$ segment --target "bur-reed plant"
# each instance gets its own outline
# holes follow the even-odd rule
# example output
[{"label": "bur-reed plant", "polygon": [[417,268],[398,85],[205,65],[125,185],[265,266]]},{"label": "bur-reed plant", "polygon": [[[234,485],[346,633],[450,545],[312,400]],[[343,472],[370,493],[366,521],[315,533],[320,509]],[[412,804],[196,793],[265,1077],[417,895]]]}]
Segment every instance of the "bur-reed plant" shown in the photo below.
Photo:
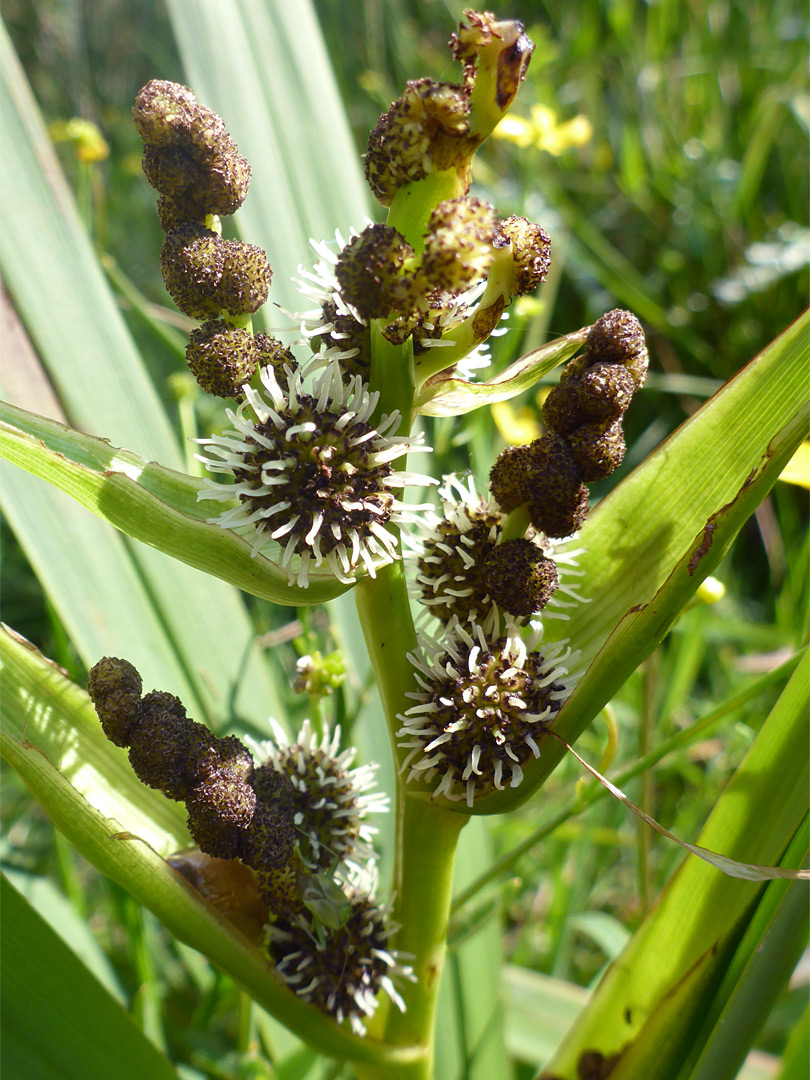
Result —
[{"label": "bur-reed plant", "polygon": [[[232,478],[230,486],[201,481],[48,421],[9,409],[3,447],[8,459],[51,481],[129,535],[274,603],[305,607],[353,591],[396,769],[393,890],[388,901],[376,900],[366,812],[383,806],[332,733],[304,729],[292,742],[281,730],[251,751],[233,735],[218,737],[185,714],[217,715],[209,661],[224,666],[243,624],[232,597],[169,588],[177,569],[148,577],[134,554],[133,594],[145,577],[155,601],[153,648],[182,662],[147,695],[132,664],[110,658],[92,666],[88,699],[22,646],[8,639],[8,756],[76,846],[159,914],[169,927],[232,973],[257,1001],[324,1054],[354,1062],[358,1075],[429,1076],[432,1068],[435,1010],[446,937],[455,844],[469,817],[510,811],[539,789],[564,752],[554,734],[573,742],[672,624],[793,452],[807,422],[802,397],[803,327],[793,326],[589,516],[586,484],[606,478],[624,456],[621,420],[646,373],[646,347],[638,319],[621,309],[518,360],[491,382],[471,376],[482,346],[515,296],[535,290],[549,270],[549,237],[540,226],[495,211],[467,194],[471,156],[505,111],[525,72],[532,45],[519,25],[469,13],[453,38],[457,83],[413,82],[371,133],[366,177],[389,216],[334,247],[321,245],[315,273],[303,272],[312,308],[299,317],[299,332],[314,349],[292,349],[250,323],[274,286],[262,249],[220,236],[218,218],[233,212],[246,196],[248,169],[219,118],[176,83],[150,82],[135,101],[147,175],[160,193],[164,279],[180,310],[204,324],[190,333],[187,364],[204,391],[239,402],[224,429],[202,439],[201,461]],[[718,1051],[719,1009],[735,1007],[735,971],[756,946],[756,923],[788,922],[774,967],[787,967],[801,937],[781,881],[766,888],[726,882],[712,866],[683,871],[549,1068],[557,1075],[696,1075]],[[800,825],[806,809],[801,720],[807,685],[798,671],[701,841],[751,864],[801,859]],[[493,461],[489,498],[468,480],[446,477],[432,513],[399,495],[421,479],[398,467],[425,439],[412,429],[417,415],[450,418],[516,395],[563,362],[562,378],[543,406],[546,433]],[[340,661],[304,656],[296,683],[318,714],[344,676]],[[229,682],[255,716],[267,700],[253,656]],[[777,813],[761,815],[776,774],[792,791]],[[408,595],[399,530],[410,532],[413,600]],[[189,838],[203,853],[163,859]],[[675,922],[677,946],[663,963],[662,947]],[[117,587],[127,576],[110,553],[107,561]],[[699,894],[690,923],[677,906]],[[104,742],[103,734],[129,752],[129,765]],[[394,1003],[375,1012],[380,990]],[[153,798],[128,770],[160,792]]]}]

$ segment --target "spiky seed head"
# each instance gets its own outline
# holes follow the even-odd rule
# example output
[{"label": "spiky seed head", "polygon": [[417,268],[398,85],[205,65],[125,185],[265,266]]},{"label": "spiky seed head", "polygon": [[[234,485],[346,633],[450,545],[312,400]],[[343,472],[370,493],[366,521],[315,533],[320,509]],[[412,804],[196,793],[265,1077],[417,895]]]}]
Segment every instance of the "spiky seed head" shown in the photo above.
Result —
[{"label": "spiky seed head", "polygon": [[258,362],[261,367],[268,367],[272,369],[277,383],[282,389],[286,389],[288,385],[288,372],[295,372],[298,367],[298,363],[293,353],[278,340],[267,333],[261,332],[253,335],[253,345],[258,358]]},{"label": "spiky seed head", "polygon": [[551,239],[544,229],[522,217],[510,216],[498,223],[496,236],[506,238],[511,242],[515,279],[513,296],[518,296],[533,292],[547,277],[551,256]]},{"label": "spiky seed head", "polygon": [[104,657],[91,668],[88,674],[88,692],[101,723],[105,736],[117,746],[124,747],[129,746],[131,734],[138,721],[143,685],[141,676],[135,667],[128,660],[112,657]]},{"label": "spiky seed head", "polygon": [[[488,578],[484,569],[487,558],[501,536],[501,514],[494,504],[474,495],[472,488],[466,488],[449,477],[444,488],[439,490],[443,500],[443,516],[433,521],[427,520],[422,528],[424,534],[417,563],[416,584],[422,600],[433,615],[448,624],[454,616],[463,620],[469,616],[484,622],[492,607]],[[462,499],[453,498],[457,492]]]},{"label": "spiky seed head", "polygon": [[429,218],[419,276],[425,282],[426,290],[455,295],[467,290],[485,275],[493,259],[493,240],[496,221],[494,207],[482,200],[470,197],[443,201],[433,211]]},{"label": "spiky seed head", "polygon": [[547,557],[530,539],[517,538],[503,542],[492,549],[483,565],[483,571],[489,583],[490,595],[502,610],[515,617],[530,616],[545,607],[559,586],[559,576],[555,562]]},{"label": "spiky seed head", "polygon": [[285,865],[274,868],[262,868],[254,871],[258,888],[263,901],[274,915],[290,919],[305,913],[300,882],[305,869],[298,855],[294,853]]},{"label": "spiky seed head", "polygon": [[340,581],[351,581],[354,570],[361,562],[372,575],[380,561],[389,562],[398,556],[396,539],[385,526],[411,520],[416,512],[395,499],[391,489],[415,483],[431,483],[430,479],[394,470],[391,461],[421,446],[421,440],[388,435],[399,421],[399,414],[384,415],[376,428],[370,422],[379,395],[370,394],[359,378],[344,381],[337,365],[329,364],[318,376],[307,394],[298,371],[293,374],[287,395],[282,392],[270,368],[261,369],[261,390],[245,387],[246,400],[236,413],[226,413],[236,429],[202,442],[213,456],[200,458],[212,471],[232,474],[234,487],[213,483],[197,497],[231,502],[236,495],[240,504],[212,520],[224,527],[251,529],[255,554],[267,538],[283,545],[281,560],[292,580],[305,587],[311,562],[318,568],[324,561]]},{"label": "spiky seed head", "polygon": [[234,327],[224,321],[212,320],[191,331],[186,351],[186,363],[200,386],[205,392],[223,398],[242,398],[244,385],[249,382],[255,372],[262,353],[257,347],[259,334],[255,339],[247,330]]},{"label": "spiky seed head", "polygon": [[603,479],[617,469],[623,460],[626,447],[621,421],[617,420],[580,426],[566,437],[583,481],[588,483]]},{"label": "spiky seed head", "polygon": [[623,365],[633,377],[636,391],[642,386],[646,378],[649,358],[644,333],[639,320],[630,312],[615,308],[601,317],[592,327],[585,345],[585,354],[589,364],[603,363]]},{"label": "spiky seed head", "polygon": [[413,249],[395,229],[381,224],[375,224],[367,227],[344,248],[336,262],[335,273],[343,299],[364,319],[383,318],[398,311],[407,292],[402,274],[403,265],[406,259],[413,257]]},{"label": "spiky seed head", "polygon": [[561,680],[568,670],[560,662],[561,646],[548,651],[545,657],[536,651],[542,632],[534,628],[524,642],[519,626],[507,619],[506,633],[492,641],[477,622],[452,623],[438,643],[422,637],[418,651],[409,655],[420,689],[407,695],[418,703],[399,717],[404,726],[397,732],[400,748],[409,751],[403,763],[409,781],[421,776],[428,783],[440,778],[432,797],[443,795],[452,800],[464,799],[471,808],[476,797],[504,788],[506,782],[515,787],[523,780],[523,764],[540,754],[538,742],[568,694]]},{"label": "spiky seed head", "polygon": [[388,108],[370,134],[365,163],[366,177],[374,195],[385,206],[389,206],[397,190],[406,184],[420,180],[430,173],[454,168],[467,176],[466,190],[469,186],[470,159],[479,141],[465,138],[469,108],[469,92],[462,87],[425,78],[409,82],[403,95]]},{"label": "spiky seed head", "polygon": [[310,722],[306,720],[295,742],[289,742],[281,728],[274,723],[275,739],[255,745],[258,754],[267,759],[256,770],[253,783],[263,802],[268,803],[265,793],[268,784],[275,784],[278,773],[286,779],[293,791],[284,791],[291,804],[291,818],[298,832],[298,847],[304,865],[311,870],[325,870],[339,861],[358,865],[374,856],[370,843],[376,830],[367,825],[364,819],[369,812],[387,810],[388,797],[373,791],[376,766],[351,767],[355,754],[354,748],[340,751],[340,727],[320,738],[313,732]]},{"label": "spiky seed head", "polygon": [[297,917],[279,919],[268,928],[268,944],[270,955],[276,964],[276,972],[302,1000],[310,1002],[340,1023],[347,1019],[356,1034],[363,1035],[365,1031],[364,1019],[376,1010],[378,993],[383,990],[401,1010],[404,1005],[392,982],[392,978],[401,975],[411,977],[410,969],[402,966],[387,943],[393,929],[387,924],[387,912],[378,906],[368,894],[347,895],[347,916],[340,927],[326,929],[322,944],[313,932],[312,917],[308,912]]}]

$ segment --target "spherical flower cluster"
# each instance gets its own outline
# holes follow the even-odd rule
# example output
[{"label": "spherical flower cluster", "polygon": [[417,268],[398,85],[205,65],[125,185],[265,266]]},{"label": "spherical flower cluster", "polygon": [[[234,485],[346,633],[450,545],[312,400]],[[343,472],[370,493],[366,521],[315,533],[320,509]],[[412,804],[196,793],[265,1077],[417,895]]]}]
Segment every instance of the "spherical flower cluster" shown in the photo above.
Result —
[{"label": "spherical flower cluster", "polygon": [[400,1010],[404,1010],[404,1004],[394,985],[393,978],[413,978],[412,971],[389,946],[389,939],[396,928],[390,923],[388,908],[379,906],[373,898],[373,885],[349,880],[344,891],[344,898],[334,905],[332,918],[322,925],[320,935],[313,934],[311,920],[302,915],[276,920],[267,930],[268,949],[276,964],[276,972],[301,999],[315,1005],[341,1023],[347,1019],[356,1035],[365,1035],[364,1018],[371,1016],[377,1007],[377,996],[382,989]]},{"label": "spherical flower cluster", "polygon": [[507,619],[505,633],[493,639],[478,623],[453,620],[439,642],[422,637],[418,651],[409,655],[420,689],[407,695],[418,703],[399,717],[403,725],[398,734],[400,748],[408,752],[401,767],[408,770],[407,781],[418,777],[429,783],[438,778],[432,797],[443,796],[451,800],[464,800],[472,808],[475,798],[521,783],[525,762],[540,755],[539,741],[569,693],[562,680],[568,673],[566,662],[570,655],[561,643],[549,648],[543,656],[537,649],[543,634],[536,626],[523,636],[519,625]]},{"label": "spherical flower cluster", "polygon": [[452,475],[445,478],[439,493],[442,500],[442,514],[426,513],[418,522],[418,532],[409,535],[409,544],[416,557],[415,585],[418,598],[425,610],[446,626],[454,617],[462,622],[474,618],[488,633],[496,629],[503,612],[520,621],[541,611],[550,602],[564,606],[557,593],[566,595],[576,602],[582,599],[569,582],[560,579],[560,567],[568,575],[578,576],[574,568],[577,552],[560,552],[543,536],[531,529],[529,536],[504,539],[505,516],[498,504],[479,495],[471,476],[464,480]]},{"label": "spherical flower cluster", "polygon": [[374,577],[376,567],[398,557],[397,538],[387,527],[413,520],[419,506],[407,508],[394,497],[395,488],[431,483],[430,478],[394,470],[391,463],[413,450],[427,450],[419,438],[394,436],[400,414],[384,415],[376,425],[370,422],[379,398],[356,377],[344,381],[338,365],[331,363],[318,375],[310,392],[305,391],[301,372],[287,368],[289,383],[285,394],[270,367],[261,368],[262,392],[245,385],[245,400],[236,411],[226,411],[234,430],[200,441],[208,453],[199,457],[211,471],[232,475],[233,485],[211,484],[197,495],[200,499],[239,503],[211,521],[223,527],[248,530],[254,555],[268,539],[281,545],[280,564],[288,569],[290,581],[306,587],[310,568],[325,564],[340,581],[348,583],[361,564]]},{"label": "spherical flower cluster", "polygon": [[359,867],[374,857],[371,841],[377,830],[365,822],[366,814],[387,811],[389,804],[388,796],[373,790],[377,765],[351,767],[356,752],[353,747],[340,751],[340,726],[332,734],[326,732],[319,738],[307,719],[294,742],[290,742],[279,725],[272,721],[274,739],[251,745],[261,763],[254,773],[254,787],[261,792],[264,775],[280,774],[287,777],[295,791],[292,801],[294,823],[299,835],[298,846],[303,863],[311,871],[326,870],[337,862]]}]

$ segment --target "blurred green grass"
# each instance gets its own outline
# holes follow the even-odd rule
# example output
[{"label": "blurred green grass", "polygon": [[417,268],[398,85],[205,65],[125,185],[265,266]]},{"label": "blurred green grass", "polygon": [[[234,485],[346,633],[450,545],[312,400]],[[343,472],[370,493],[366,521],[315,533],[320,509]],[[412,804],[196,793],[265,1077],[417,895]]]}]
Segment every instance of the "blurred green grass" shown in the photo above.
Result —
[{"label": "blurred green grass", "polygon": [[[804,9],[789,1],[637,4],[629,1],[538,4],[520,0],[499,11],[523,19],[537,48],[514,113],[529,120],[532,104],[548,107],[560,124],[583,115],[593,137],[558,154],[495,140],[485,147],[475,175],[476,190],[505,213],[521,213],[543,224],[552,235],[555,267],[535,309],[509,320],[514,332],[493,344],[497,367],[546,339],[587,324],[614,305],[635,309],[648,328],[654,377],[627,416],[628,460],[613,484],[695,409],[711,384],[684,386],[683,376],[723,381],[778,334],[805,306],[808,287],[808,93]],[[111,147],[110,159],[95,168],[90,226],[96,241],[151,303],[167,305],[157,262],[162,239],[128,111],[136,89],[151,77],[184,79],[163,5],[99,0],[90,8],[64,0],[6,0],[4,18],[48,122],[80,115],[97,123]],[[803,490],[780,484],[742,533],[721,573],[727,596],[714,607],[691,610],[613,704],[620,737],[616,766],[634,760],[646,737],[659,741],[721,704],[806,639],[808,603],[807,498]],[[638,831],[623,808],[606,799],[572,820],[518,863],[501,896],[506,952],[510,961],[584,986],[592,982],[627,928],[633,930],[681,857],[677,849]],[[2,861],[32,876],[51,874],[91,922],[130,1001],[178,1059],[205,1076],[222,1076],[226,1054],[247,1042],[239,1035],[237,996],[232,986],[163,934],[120,890],[94,875],[61,843],[12,777],[2,790],[7,831]],[[317,0],[318,11],[360,153],[372,125],[410,77],[455,78],[445,45],[463,4],[422,0],[367,0],[360,6]],[[777,686],[729,715],[710,736],[664,760],[647,781],[636,780],[628,792],[678,835],[693,837],[775,699]],[[79,679],[84,675],[68,640],[8,529],[3,531],[4,616]],[[487,411],[449,424],[429,424],[441,471],[471,466],[482,480],[504,440]],[[565,762],[534,802],[494,824],[495,854],[506,852],[569,797],[581,773],[575,762]],[[134,312],[126,313],[160,393],[178,415],[168,377],[183,370],[177,351]],[[785,994],[764,1036],[768,1050],[780,1052],[795,1018],[801,989]],[[257,633],[277,633],[291,615],[251,602]],[[607,738],[601,720],[580,742],[581,753],[597,762]],[[274,654],[283,684],[294,666],[295,648],[287,641]],[[86,181],[68,147],[60,148],[63,165],[76,188]],[[197,423],[210,426],[211,408],[197,401]],[[335,708],[350,721],[354,705],[339,698]],[[539,411],[534,395],[525,402],[535,417]],[[322,629],[318,647],[331,647]]]}]

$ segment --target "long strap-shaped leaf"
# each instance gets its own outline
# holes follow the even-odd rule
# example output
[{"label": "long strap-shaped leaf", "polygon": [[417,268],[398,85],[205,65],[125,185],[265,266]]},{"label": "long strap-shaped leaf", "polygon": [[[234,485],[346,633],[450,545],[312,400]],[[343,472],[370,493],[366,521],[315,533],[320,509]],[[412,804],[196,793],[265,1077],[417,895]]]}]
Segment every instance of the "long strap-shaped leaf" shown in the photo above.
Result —
[{"label": "long strap-shaped leaf", "polygon": [[25,642],[0,629],[0,714],[2,718],[2,753],[23,778],[54,823],[88,860],[150,908],[177,937],[198,949],[245,988],[256,1001],[287,1026],[326,1055],[360,1061],[411,1061],[424,1055],[424,1047],[388,1049],[374,1039],[361,1039],[346,1031],[312,1005],[305,1004],[276,978],[265,955],[221,916],[165,862],[162,856],[188,844],[181,807],[141,784],[130,769],[125,752],[106,741],[86,693],[67,680],[63,673]]},{"label": "long strap-shaped leaf", "polygon": [[307,591],[288,584],[288,573],[262,555],[251,556],[251,544],[232,531],[206,524],[206,504],[197,501],[197,494],[203,487],[202,481],[148,462],[128,451],[115,449],[106,441],[87,436],[59,424],[0,402],[0,456],[48,481],[123,532],[205,572],[220,577],[250,594],[284,605],[323,603],[349,588],[330,576],[311,573]]}]

